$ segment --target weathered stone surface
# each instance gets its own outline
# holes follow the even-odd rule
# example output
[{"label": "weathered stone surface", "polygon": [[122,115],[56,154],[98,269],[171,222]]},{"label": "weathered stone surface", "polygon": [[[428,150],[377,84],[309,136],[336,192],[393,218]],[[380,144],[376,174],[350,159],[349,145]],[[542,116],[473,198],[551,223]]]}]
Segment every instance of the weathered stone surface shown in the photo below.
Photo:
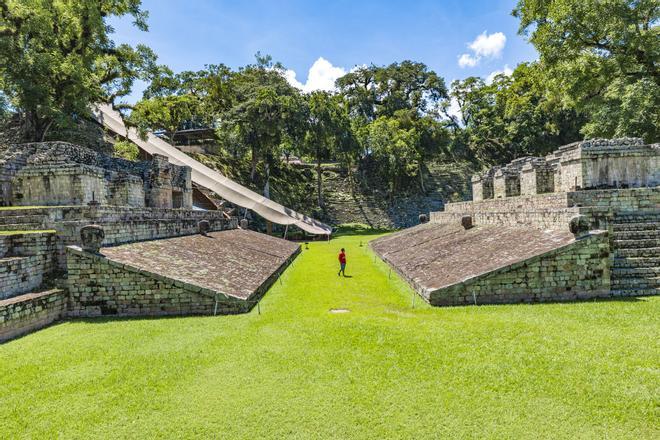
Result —
[{"label": "weathered stone surface", "polygon": [[582,236],[588,233],[590,229],[590,223],[587,217],[583,215],[579,215],[572,217],[569,223],[569,231],[577,237]]},{"label": "weathered stone surface", "polygon": [[[604,295],[609,293],[609,245],[606,237],[598,236],[592,240],[577,241],[568,231],[545,231],[530,227],[518,226],[479,226],[466,230],[459,224],[446,225],[430,223],[405,230],[376,240],[371,243],[372,249],[415,287],[418,292],[433,304],[440,305],[472,304],[476,295],[480,303],[560,300],[574,298],[575,291],[585,295]],[[539,266],[528,270],[530,263]]]},{"label": "weathered stone surface", "polygon": [[210,222],[207,220],[201,220],[198,224],[198,229],[200,234],[206,236],[210,230],[211,228]]},{"label": "weathered stone surface", "polygon": [[88,225],[82,227],[80,231],[81,241],[81,246],[83,250],[87,252],[98,253],[98,252],[105,237],[105,233],[102,227],[98,225]]},{"label": "weathered stone surface", "polygon": [[207,237],[196,235],[144,242],[134,243],[114,247],[102,248],[101,254],[111,260],[165,276],[242,299],[249,298],[259,286],[289,258],[299,249],[300,245],[252,231],[236,229],[234,230],[209,233]]},{"label": "weathered stone surface", "polygon": [[170,164],[165,156],[155,155],[152,161],[142,162],[133,162],[108,156],[86,148],[62,142],[46,142],[0,147],[0,205],[82,205],[90,203],[104,205],[168,208],[192,208],[191,168]]},{"label": "weathered stone surface", "polygon": [[64,291],[55,289],[37,293],[27,294],[16,297],[10,299],[0,300],[0,342],[17,337],[43,327],[61,318],[66,308],[66,295]]}]

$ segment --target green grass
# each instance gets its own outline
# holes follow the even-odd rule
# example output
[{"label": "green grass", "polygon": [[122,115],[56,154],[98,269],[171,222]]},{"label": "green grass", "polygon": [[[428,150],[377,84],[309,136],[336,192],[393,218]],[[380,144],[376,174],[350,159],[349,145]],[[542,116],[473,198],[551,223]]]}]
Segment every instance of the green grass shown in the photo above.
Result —
[{"label": "green grass", "polygon": [[[238,316],[119,320],[68,321],[0,346],[0,437],[65,438],[324,438],[431,438],[659,438],[660,354],[658,339],[659,298],[559,304],[433,308],[417,300],[413,310],[411,291],[358,244],[372,237],[352,236],[325,242],[312,242],[263,300],[260,311]],[[336,253],[341,246],[348,250],[350,279],[337,278]],[[330,314],[332,308],[347,308],[351,313]]]}]

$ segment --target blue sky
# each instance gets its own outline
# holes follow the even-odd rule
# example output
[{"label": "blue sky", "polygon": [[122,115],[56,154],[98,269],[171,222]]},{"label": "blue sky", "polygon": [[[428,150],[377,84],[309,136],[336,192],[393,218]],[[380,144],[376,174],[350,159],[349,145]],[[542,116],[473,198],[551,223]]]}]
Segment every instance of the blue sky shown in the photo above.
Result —
[{"label": "blue sky", "polygon": [[[517,34],[518,20],[510,15],[516,0],[469,1],[439,0],[400,1],[342,0],[330,1],[258,0],[246,1],[210,0],[143,0],[143,7],[149,11],[149,33],[142,32],[131,26],[130,20],[113,21],[115,42],[132,44],[145,43],[157,52],[160,61],[176,71],[201,69],[206,64],[223,63],[234,68],[252,63],[257,50],[270,55],[290,69],[289,79],[304,90],[327,87],[334,77],[358,65],[374,63],[380,65],[407,59],[423,62],[446,79],[448,85],[452,80],[474,75],[488,77],[491,73],[515,67],[519,62],[537,59],[537,54],[533,47]],[[139,98],[141,91],[139,85],[129,101]]]}]

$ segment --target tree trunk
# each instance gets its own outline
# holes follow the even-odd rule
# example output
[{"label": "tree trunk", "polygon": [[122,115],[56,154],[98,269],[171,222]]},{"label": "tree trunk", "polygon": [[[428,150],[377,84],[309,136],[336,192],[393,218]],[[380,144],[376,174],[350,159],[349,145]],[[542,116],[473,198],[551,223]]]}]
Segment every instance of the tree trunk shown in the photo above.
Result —
[{"label": "tree trunk", "polygon": [[418,171],[420,179],[420,184],[421,190],[423,194],[426,194],[426,191],[424,183],[423,172],[422,161],[420,160],[418,160]]},{"label": "tree trunk", "polygon": [[36,111],[28,111],[25,115],[23,133],[25,140],[29,142],[43,142],[45,139],[54,121],[49,118],[41,118]]},{"label": "tree trunk", "polygon": [[318,206],[323,209],[324,203],[323,205],[322,190],[322,176],[321,163],[320,152],[318,148],[317,149],[317,196]]},{"label": "tree trunk", "polygon": [[253,146],[251,149],[251,168],[250,179],[253,184],[255,181],[256,173],[257,161],[256,148]]},{"label": "tree trunk", "polygon": [[265,166],[266,178],[265,187],[264,185],[263,195],[268,199],[270,199],[270,186],[269,188],[270,173],[269,164],[266,160]]}]

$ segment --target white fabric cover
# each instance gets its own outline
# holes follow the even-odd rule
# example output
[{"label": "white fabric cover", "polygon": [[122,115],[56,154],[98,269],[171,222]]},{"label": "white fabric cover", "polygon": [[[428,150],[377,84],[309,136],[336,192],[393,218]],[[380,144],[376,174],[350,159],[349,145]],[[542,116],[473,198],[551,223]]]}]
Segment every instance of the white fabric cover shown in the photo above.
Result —
[{"label": "white fabric cover", "polygon": [[107,104],[99,104],[92,107],[92,114],[97,121],[113,132],[128,139],[150,154],[158,154],[166,156],[172,164],[189,166],[192,170],[192,181],[215,192],[224,199],[238,206],[252,210],[269,221],[283,225],[294,225],[311,234],[328,235],[332,232],[329,226],[281,205],[249,189],[242,186],[214,170],[200,163],[153,134],[149,132],[145,141],[140,136],[134,127],[127,128],[124,123],[121,114]]}]

